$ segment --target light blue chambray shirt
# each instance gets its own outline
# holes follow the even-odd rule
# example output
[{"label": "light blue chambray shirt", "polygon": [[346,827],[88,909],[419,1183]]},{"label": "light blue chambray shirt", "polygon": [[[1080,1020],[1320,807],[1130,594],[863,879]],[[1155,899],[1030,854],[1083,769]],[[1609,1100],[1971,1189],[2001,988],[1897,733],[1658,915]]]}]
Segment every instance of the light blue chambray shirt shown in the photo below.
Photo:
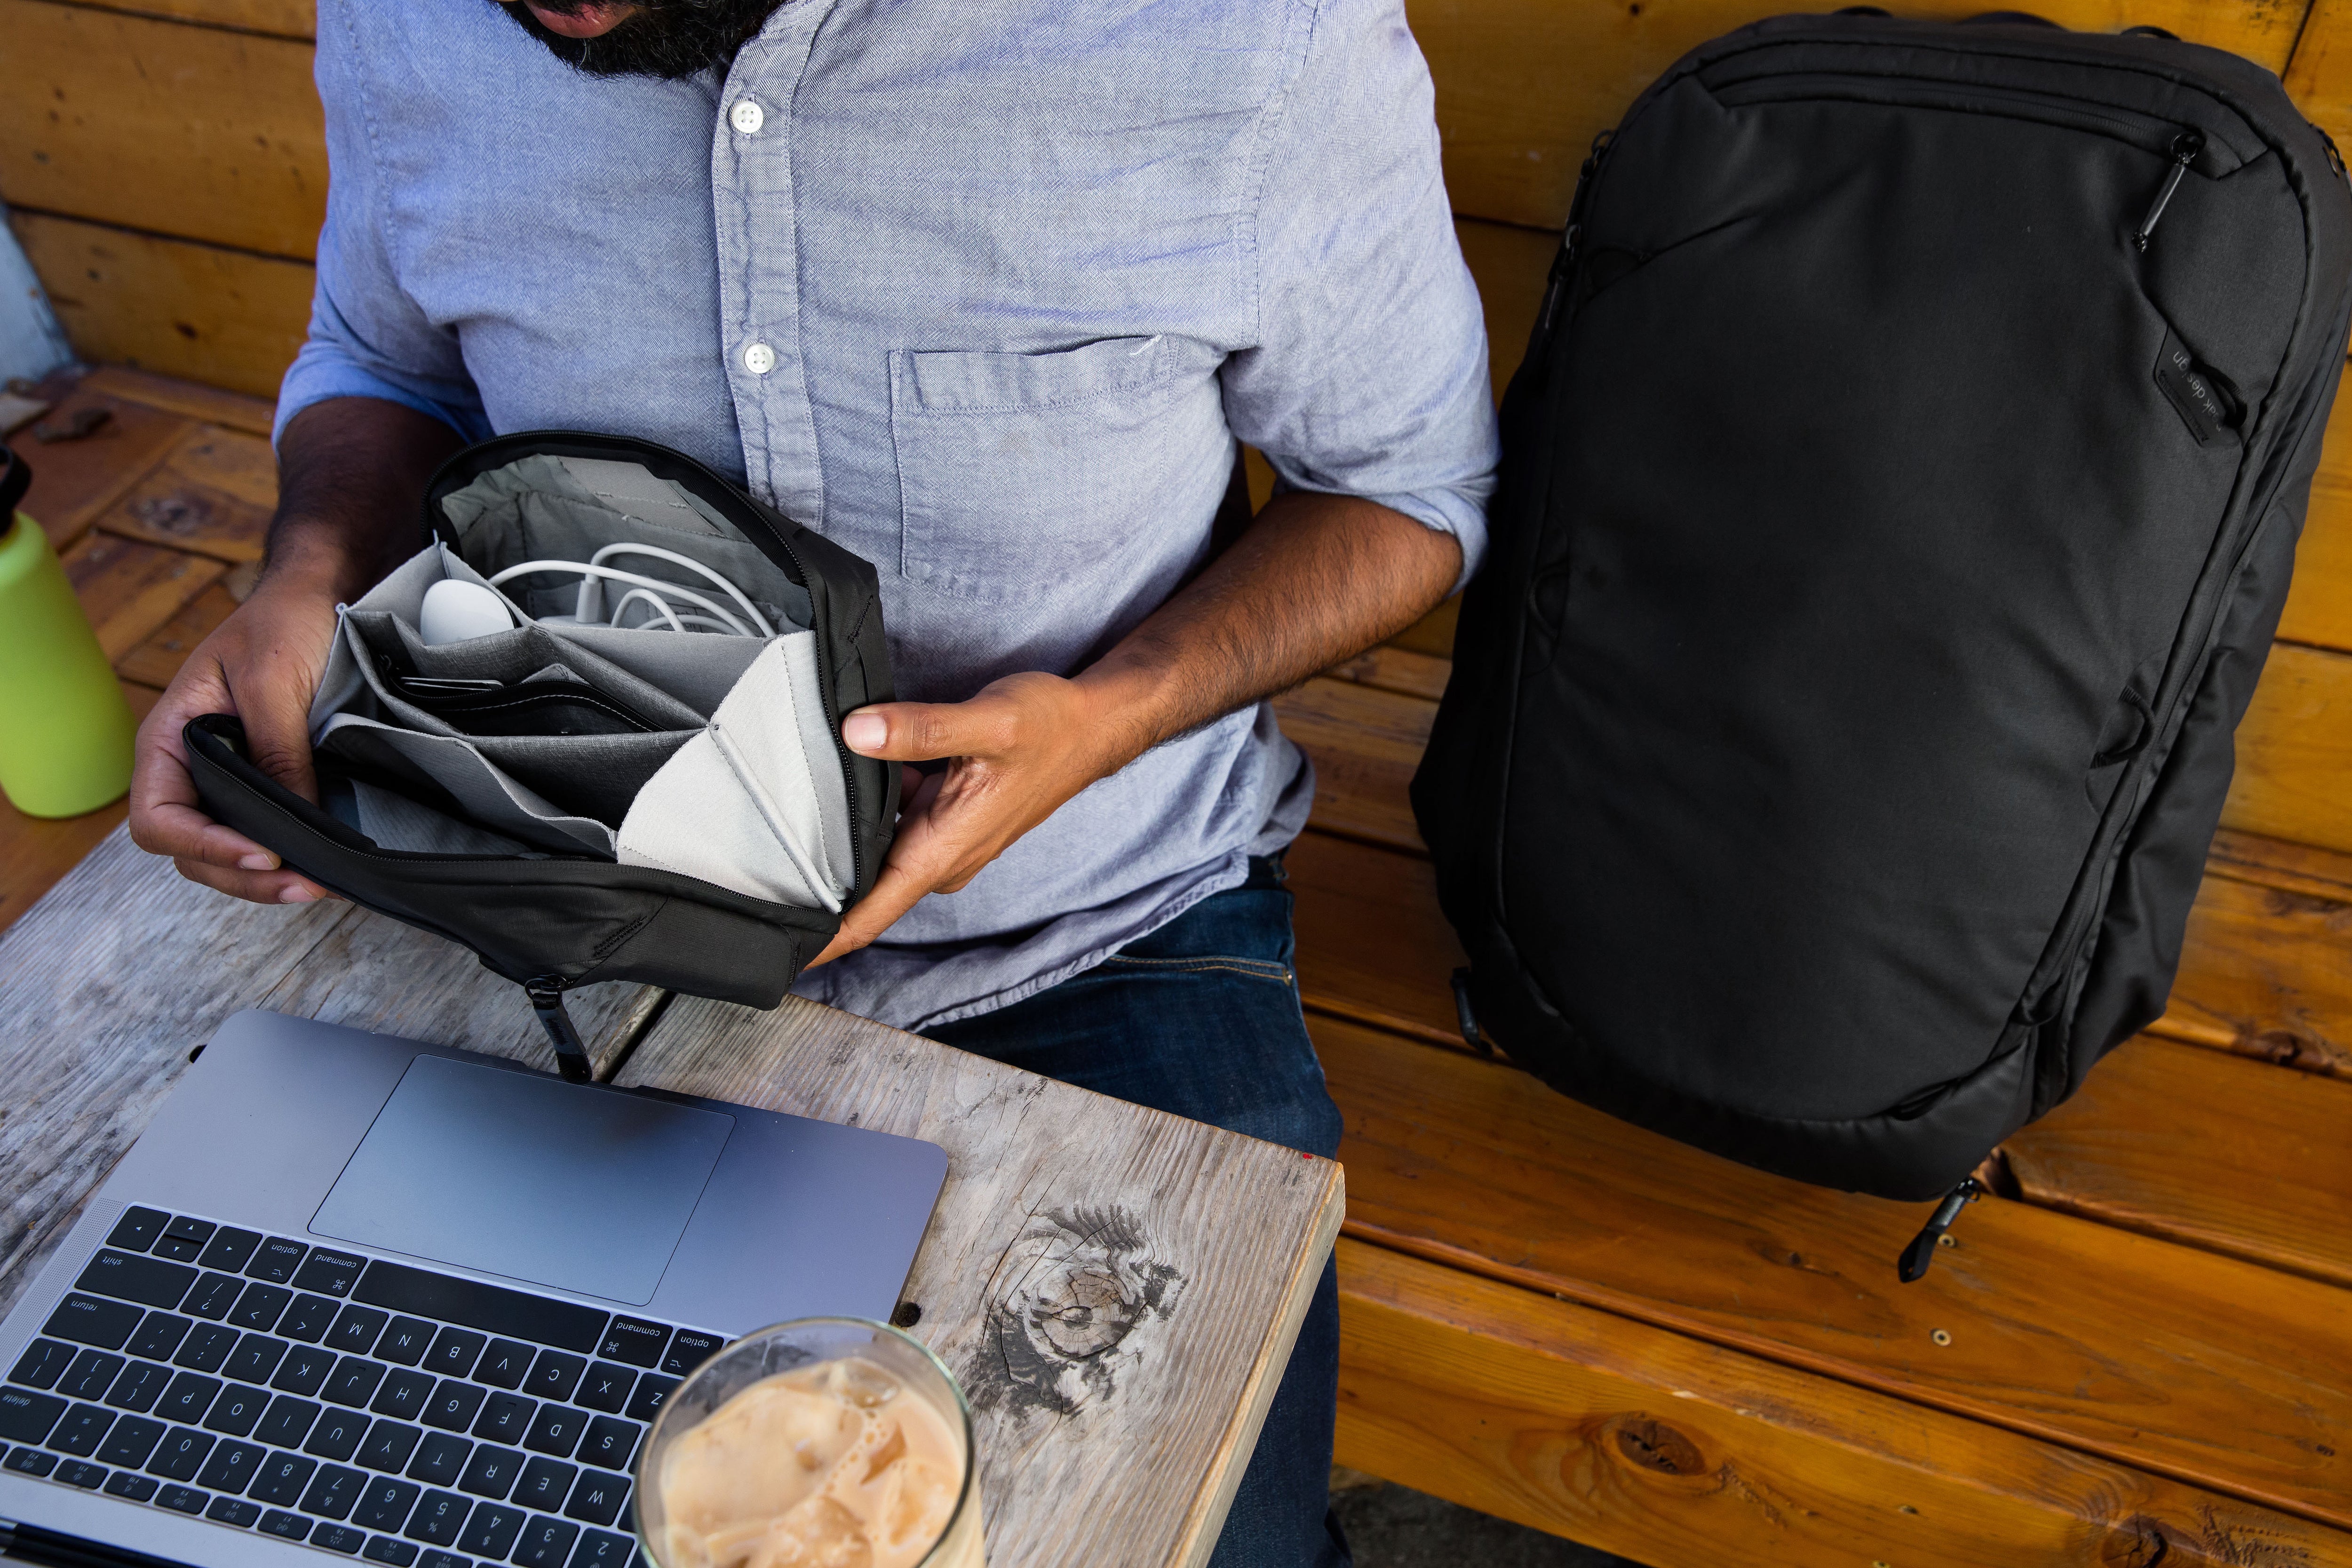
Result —
[{"label": "light blue chambray shirt", "polygon": [[[899,697],[953,701],[1014,670],[1077,671],[1149,614],[1203,563],[1239,438],[1264,450],[1286,487],[1368,497],[1457,537],[1475,566],[1496,450],[1480,308],[1449,220],[1427,70],[1394,0],[788,0],[720,79],[596,79],[570,70],[485,0],[320,1],[317,67],[332,170],[310,338],[283,383],[278,419],[334,395],[383,396],[441,416],[470,437],[550,426],[627,434],[682,448],[877,565]],[[1087,967],[1245,875],[1245,857],[1286,845],[1306,820],[1312,772],[1262,704],[1167,743],[1077,796],[956,894],[928,897],[874,947],[802,978],[801,993],[905,1027],[1005,1005]]]}]

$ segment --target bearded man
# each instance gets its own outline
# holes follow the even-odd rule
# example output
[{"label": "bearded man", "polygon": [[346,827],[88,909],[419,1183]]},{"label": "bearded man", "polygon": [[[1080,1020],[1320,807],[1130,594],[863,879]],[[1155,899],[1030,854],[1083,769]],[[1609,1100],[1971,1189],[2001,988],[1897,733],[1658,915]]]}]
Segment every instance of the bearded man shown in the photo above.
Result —
[{"label": "bearded man", "polygon": [[[545,426],[626,434],[683,449],[879,567],[897,687],[908,699],[850,714],[843,738],[866,755],[920,764],[881,878],[797,987],[804,994],[1043,1073],[1328,1157],[1340,1132],[1298,1005],[1279,854],[1306,820],[1313,778],[1264,699],[1412,623],[1475,565],[1496,452],[1480,309],[1450,226],[1426,71],[1395,0],[543,0],[502,8],[485,0],[320,1],[318,65],[332,168],[312,328],[278,401],[281,500],[260,585],[188,663],[142,731],[133,837],[214,889],[271,902],[322,891],[199,811],[178,736],[194,713],[238,712],[257,763],[314,795],[304,721],[335,613],[415,546],[418,501],[432,468],[467,439]],[[1337,1367],[1337,1284],[1328,1268],[1219,1541],[1217,1565],[1345,1563],[1326,1505]],[[1281,483],[1255,520],[1232,507],[1237,439],[1263,449]]]}]

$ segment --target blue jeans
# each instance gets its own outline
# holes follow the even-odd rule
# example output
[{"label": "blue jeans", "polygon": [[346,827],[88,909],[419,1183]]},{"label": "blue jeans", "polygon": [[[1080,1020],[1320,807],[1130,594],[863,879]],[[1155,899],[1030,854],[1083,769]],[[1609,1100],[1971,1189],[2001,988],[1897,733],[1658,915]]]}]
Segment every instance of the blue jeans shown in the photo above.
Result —
[{"label": "blue jeans", "polygon": [[[1342,1125],[1305,1027],[1294,976],[1291,904],[1276,861],[1254,860],[1245,885],[1212,897],[1094,968],[1011,1006],[926,1031],[942,1043],[1116,1097],[1329,1158],[1337,1154]],[[1349,1568],[1352,1559],[1327,1502],[1336,1405],[1339,1324],[1336,1269],[1328,1262],[1211,1560],[1211,1568]]]}]

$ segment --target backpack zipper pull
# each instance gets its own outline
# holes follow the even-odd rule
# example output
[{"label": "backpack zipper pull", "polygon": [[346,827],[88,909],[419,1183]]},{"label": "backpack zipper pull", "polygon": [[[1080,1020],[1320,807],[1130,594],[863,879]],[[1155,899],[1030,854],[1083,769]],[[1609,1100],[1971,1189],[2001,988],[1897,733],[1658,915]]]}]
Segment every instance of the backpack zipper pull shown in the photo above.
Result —
[{"label": "backpack zipper pull", "polygon": [[1549,333],[1561,292],[1577,254],[1581,226],[1580,219],[1587,202],[1592,179],[1615,133],[1612,129],[1597,134],[1580,170],[1568,214],[1562,246],[1556,255],[1549,275],[1539,319],[1538,332]]},{"label": "backpack zipper pull", "polygon": [[532,1007],[556,1052],[559,1071],[565,1081],[575,1083],[593,1081],[593,1066],[583,1041],[564,1005],[562,982],[555,976],[543,976],[524,983]]},{"label": "backpack zipper pull", "polygon": [[2194,129],[2182,132],[2175,139],[2171,147],[2172,166],[2164,184],[2136,233],[2135,241],[2137,249],[2144,252],[2148,248],[2151,236],[2184,176],[2204,147],[2204,136]]},{"label": "backpack zipper pull", "polygon": [[1927,1273],[1940,1240],[1967,1205],[1985,1191],[1974,1176],[1964,1179],[1946,1194],[1926,1225],[1902,1253],[1897,1267],[1903,1283],[1916,1282]]}]

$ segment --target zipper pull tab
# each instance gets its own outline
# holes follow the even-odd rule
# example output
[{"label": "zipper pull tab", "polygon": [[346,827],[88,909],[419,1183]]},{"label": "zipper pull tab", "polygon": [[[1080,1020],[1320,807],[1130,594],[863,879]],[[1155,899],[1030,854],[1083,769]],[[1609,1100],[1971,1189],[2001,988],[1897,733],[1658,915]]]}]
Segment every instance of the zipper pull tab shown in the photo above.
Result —
[{"label": "zipper pull tab", "polygon": [[1901,1255],[1897,1268],[1902,1283],[1913,1283],[1927,1274],[1939,1242],[1967,1205],[1985,1191],[1974,1176],[1963,1180],[1941,1200],[1934,1214]]},{"label": "zipper pull tab", "polygon": [[2193,129],[2180,132],[2170,146],[2173,165],[2154,202],[2140,224],[2135,237],[2136,247],[2143,253],[2147,249],[2152,234],[2183,178],[2204,146],[2204,136]]},{"label": "zipper pull tab", "polygon": [[593,1064],[564,1004],[562,981],[554,976],[542,976],[525,983],[525,989],[533,1008],[556,1053],[559,1070],[564,1080],[577,1084],[593,1081]]},{"label": "zipper pull tab", "polygon": [[1550,268],[1539,320],[1539,331],[1547,333],[1550,331],[1556,308],[1575,258],[1580,226],[1571,223],[1565,231],[1562,247],[1557,254]]}]

